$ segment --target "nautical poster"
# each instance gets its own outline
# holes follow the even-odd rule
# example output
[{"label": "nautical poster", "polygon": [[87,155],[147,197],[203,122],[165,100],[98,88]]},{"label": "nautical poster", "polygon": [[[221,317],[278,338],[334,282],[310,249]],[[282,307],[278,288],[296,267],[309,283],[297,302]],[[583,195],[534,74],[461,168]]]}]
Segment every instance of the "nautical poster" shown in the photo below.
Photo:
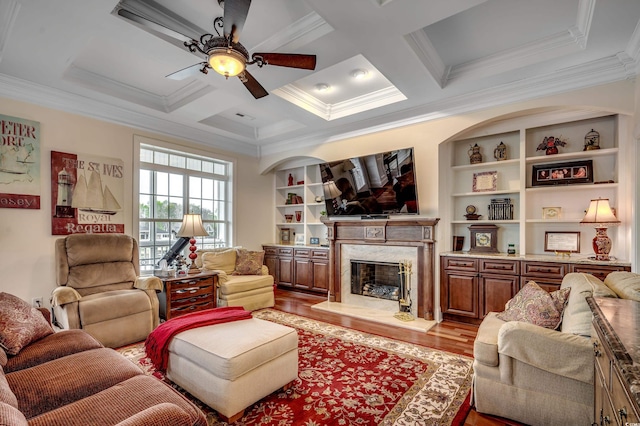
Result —
[{"label": "nautical poster", "polygon": [[4,115],[0,115],[0,208],[13,208],[40,209],[40,124],[37,122]]},{"label": "nautical poster", "polygon": [[124,224],[122,207],[124,194],[124,164],[122,160],[112,158],[79,154],[74,154],[51,151],[52,211],[52,235],[66,235],[78,233],[124,233]]}]

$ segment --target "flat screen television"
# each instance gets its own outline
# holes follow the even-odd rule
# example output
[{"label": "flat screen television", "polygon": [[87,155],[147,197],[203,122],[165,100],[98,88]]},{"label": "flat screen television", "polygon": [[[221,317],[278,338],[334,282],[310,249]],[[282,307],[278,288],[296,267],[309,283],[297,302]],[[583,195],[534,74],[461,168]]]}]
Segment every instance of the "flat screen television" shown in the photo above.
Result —
[{"label": "flat screen television", "polygon": [[327,216],[360,216],[364,218],[408,214],[419,214],[414,165],[413,148],[408,148],[319,164],[323,185]]}]

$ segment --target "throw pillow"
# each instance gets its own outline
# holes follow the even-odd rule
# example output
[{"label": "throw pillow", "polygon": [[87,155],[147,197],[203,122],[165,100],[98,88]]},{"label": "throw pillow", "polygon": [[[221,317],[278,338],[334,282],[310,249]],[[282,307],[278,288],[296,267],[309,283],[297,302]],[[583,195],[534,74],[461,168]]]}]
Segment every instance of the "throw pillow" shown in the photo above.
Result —
[{"label": "throw pillow", "polygon": [[228,250],[213,252],[206,252],[202,254],[202,263],[204,268],[208,270],[221,270],[228,274],[230,274],[234,272],[236,265],[237,255],[235,249],[228,249]]},{"label": "throw pillow", "polygon": [[264,257],[264,251],[251,251],[244,249],[239,249],[237,252],[237,256],[234,275],[259,275],[261,274]]},{"label": "throw pillow", "polygon": [[567,289],[558,290],[552,295],[540,287],[535,282],[530,281],[513,298],[507,302],[505,311],[497,314],[497,317],[505,321],[521,321],[547,328],[554,329],[559,325],[562,319],[562,312],[569,294]]},{"label": "throw pillow", "polygon": [[0,346],[2,346],[8,355],[15,355],[25,346],[54,332],[51,326],[39,310],[32,307],[26,302],[16,296],[2,292],[0,295]]}]

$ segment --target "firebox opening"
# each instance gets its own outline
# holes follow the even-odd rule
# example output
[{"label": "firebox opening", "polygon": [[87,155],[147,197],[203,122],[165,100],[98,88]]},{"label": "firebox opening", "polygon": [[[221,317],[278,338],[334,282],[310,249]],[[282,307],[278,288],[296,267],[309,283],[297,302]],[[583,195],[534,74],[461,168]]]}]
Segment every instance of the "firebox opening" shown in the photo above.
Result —
[{"label": "firebox opening", "polygon": [[400,291],[402,277],[398,263],[351,260],[351,293],[353,294],[395,301],[399,300]]}]

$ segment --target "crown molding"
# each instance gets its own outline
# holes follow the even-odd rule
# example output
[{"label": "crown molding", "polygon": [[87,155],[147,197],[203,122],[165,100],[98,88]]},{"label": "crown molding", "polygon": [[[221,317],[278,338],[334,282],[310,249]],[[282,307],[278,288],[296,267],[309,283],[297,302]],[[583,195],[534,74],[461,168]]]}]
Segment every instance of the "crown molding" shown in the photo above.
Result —
[{"label": "crown molding", "polygon": [[335,30],[316,12],[312,12],[303,17],[252,48],[251,50],[266,52],[277,51],[288,51],[292,52]]},{"label": "crown molding", "polygon": [[5,97],[71,113],[146,131],[156,134],[193,142],[207,147],[240,154],[257,157],[259,152],[257,147],[252,144],[222,136],[213,132],[191,126],[172,120],[170,116],[157,117],[152,114],[133,110],[121,105],[110,104],[105,100],[101,101],[92,99],[76,94],[37,84],[5,75],[0,73],[0,96]]},{"label": "crown molding", "polygon": [[289,150],[294,146],[301,148],[310,147],[426,122],[433,120],[480,110],[534,99],[552,95],[628,79],[634,77],[628,70],[628,65],[617,54],[588,63],[528,79],[509,83],[493,88],[480,90],[469,94],[457,96],[425,105],[366,120],[344,125],[329,132],[320,132],[301,138],[281,141],[261,147],[261,156],[277,154]]}]

